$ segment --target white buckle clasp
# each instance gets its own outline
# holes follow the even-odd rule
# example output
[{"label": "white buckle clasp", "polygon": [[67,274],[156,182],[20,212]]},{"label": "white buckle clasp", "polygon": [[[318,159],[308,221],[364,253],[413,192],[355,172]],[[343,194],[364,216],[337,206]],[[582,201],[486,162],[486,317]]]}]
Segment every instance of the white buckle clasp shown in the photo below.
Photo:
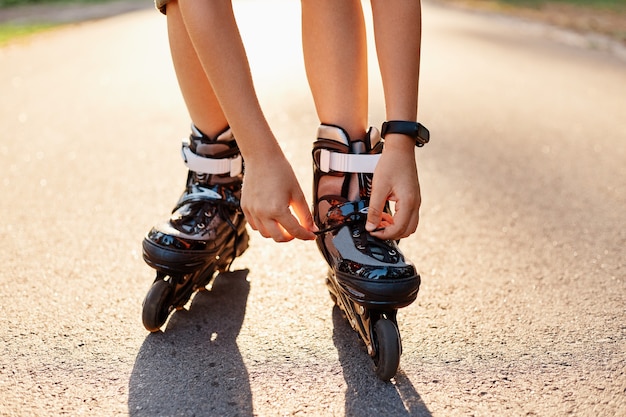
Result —
[{"label": "white buckle clasp", "polygon": [[204,174],[223,175],[228,173],[231,177],[235,177],[241,174],[243,170],[243,159],[241,155],[231,158],[214,159],[212,158],[200,156],[195,153],[190,149],[188,140],[184,140],[183,139],[181,153],[186,166],[192,171]]},{"label": "white buckle clasp", "polygon": [[349,154],[333,152],[326,149],[321,149],[320,156],[320,170],[327,173],[331,171],[349,173],[373,173],[380,157],[380,154]]}]

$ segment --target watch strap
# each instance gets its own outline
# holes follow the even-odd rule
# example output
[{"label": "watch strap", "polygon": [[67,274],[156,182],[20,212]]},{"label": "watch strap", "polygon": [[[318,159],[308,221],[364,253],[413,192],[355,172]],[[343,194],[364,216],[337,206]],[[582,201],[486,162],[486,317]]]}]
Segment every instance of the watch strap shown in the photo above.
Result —
[{"label": "watch strap", "polygon": [[395,120],[382,123],[381,137],[385,137],[388,133],[402,134],[410,137],[415,140],[415,145],[420,148],[430,141],[430,137],[429,130],[424,126],[421,123],[409,121],[402,121]]}]

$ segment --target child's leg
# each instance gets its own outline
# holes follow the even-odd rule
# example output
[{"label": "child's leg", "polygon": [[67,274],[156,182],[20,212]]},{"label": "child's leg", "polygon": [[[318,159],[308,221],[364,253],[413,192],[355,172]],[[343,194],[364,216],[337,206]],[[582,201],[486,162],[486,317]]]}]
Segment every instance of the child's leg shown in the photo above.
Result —
[{"label": "child's leg", "polygon": [[194,125],[206,134],[212,137],[224,130],[228,123],[221,108],[192,43],[186,28],[177,1],[172,1],[167,6],[167,16],[168,34],[172,58],[180,89],[186,104],[189,113]]},{"label": "child's leg", "polygon": [[[330,0],[302,0],[303,30],[303,47],[307,75],[320,121],[325,124],[339,125],[345,129],[351,138],[361,138],[366,131],[368,106],[367,49],[361,2],[357,0],[336,1]],[[419,0],[372,0],[375,34],[378,58],[384,88],[387,120],[416,120],[420,59],[421,29],[421,4]]]},{"label": "child's leg", "polygon": [[188,32],[177,1],[172,1],[166,7],[171,52],[179,84],[194,126],[188,141],[184,141],[182,149],[183,159],[189,170],[184,190],[168,219],[155,225],[143,240],[143,256],[145,261],[157,271],[157,277],[144,302],[143,319],[145,327],[151,331],[157,331],[165,322],[172,309],[176,309],[186,304],[196,290],[205,286],[212,279],[216,272],[227,269],[234,258],[240,255],[246,250],[248,243],[245,220],[239,203],[242,185],[242,159],[237,144]]},{"label": "child's leg", "polygon": [[[208,80],[212,86],[219,103],[245,154],[247,149],[253,149],[257,144],[255,139],[259,137],[274,137],[262,112],[255,92],[247,58],[235,19],[230,0],[199,1],[195,0],[179,0],[168,4],[168,15],[171,6],[176,3],[194,49]],[[272,143],[276,140],[266,141]]]},{"label": "child's leg", "polygon": [[420,65],[421,19],[421,5],[419,0],[371,0],[372,7],[378,60],[384,88],[387,120],[398,120],[415,121],[417,113],[419,71]]},{"label": "child's leg", "polygon": [[367,129],[368,99],[367,50],[364,20],[360,0],[302,0],[302,9],[303,48],[307,75],[319,118],[322,123],[340,126],[346,130],[350,137],[356,139],[363,138]]}]

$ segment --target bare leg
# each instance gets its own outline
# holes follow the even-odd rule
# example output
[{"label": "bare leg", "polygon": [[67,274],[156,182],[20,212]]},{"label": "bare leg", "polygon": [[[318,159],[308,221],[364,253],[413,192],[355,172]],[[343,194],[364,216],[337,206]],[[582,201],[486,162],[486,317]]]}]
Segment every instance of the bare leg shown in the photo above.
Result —
[{"label": "bare leg", "polygon": [[367,129],[368,99],[367,55],[365,25],[360,0],[302,0],[303,48],[307,75],[319,118],[322,123],[337,125],[343,127],[352,139],[362,139]]},{"label": "bare leg", "polygon": [[[365,29],[360,0],[302,0],[303,30],[303,47],[307,75],[319,117],[322,123],[336,124],[345,128],[352,137],[359,138],[366,131],[368,104],[367,53]],[[387,120],[416,120],[420,59],[421,29],[421,5],[419,0],[372,0],[377,51],[385,95]]]},{"label": "bare leg", "polygon": [[212,87],[203,69],[183,21],[178,4],[175,0],[167,6],[167,20],[170,49],[180,89],[192,121],[202,132],[211,137],[221,132],[228,124],[215,95]]},{"label": "bare leg", "polygon": [[[209,2],[193,0],[179,0],[168,4],[168,16],[171,9],[178,8],[185,28],[207,81],[213,88],[215,97],[233,130],[244,152],[250,138],[261,136],[273,136],[260,108],[254,89],[246,55],[235,20],[230,0],[214,0]],[[189,86],[191,91],[197,87],[193,83],[197,79],[193,76],[181,84]],[[199,107],[201,113],[207,104],[201,101],[190,103]]]},{"label": "bare leg", "polygon": [[417,114],[418,90],[420,59],[421,29],[421,5],[419,0],[372,0],[372,5],[377,53],[384,89],[387,120],[398,120],[415,121]]}]

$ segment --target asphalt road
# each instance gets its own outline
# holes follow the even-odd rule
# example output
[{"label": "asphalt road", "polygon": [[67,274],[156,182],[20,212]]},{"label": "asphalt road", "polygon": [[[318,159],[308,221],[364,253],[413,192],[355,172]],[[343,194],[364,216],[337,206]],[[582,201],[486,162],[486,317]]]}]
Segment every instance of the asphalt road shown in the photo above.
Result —
[{"label": "asphalt road", "polygon": [[[154,275],[141,259],[141,239],[152,224],[164,218],[179,195],[186,172],[179,155],[179,139],[188,134],[189,123],[170,64],[163,16],[149,9],[54,31],[0,49],[0,300],[0,415],[265,416],[522,416],[626,416],[626,215],[626,61],[597,49],[570,44],[555,30],[511,19],[444,8],[428,3],[424,7],[424,34],[420,118],[431,130],[433,142],[418,152],[423,201],[419,232],[402,242],[404,252],[422,271],[423,285],[418,301],[398,313],[404,348],[399,375],[392,384],[375,379],[370,360],[328,296],[324,284],[325,267],[313,243],[276,244],[253,234],[251,247],[235,264],[235,272],[219,277],[212,291],[199,294],[189,311],[176,312],[164,333],[148,334],[141,325],[141,303]],[[310,146],[317,124],[301,61],[297,2],[276,1],[235,3],[263,107],[306,191],[310,189]],[[372,79],[371,121],[379,125],[383,119],[379,79]]]}]

